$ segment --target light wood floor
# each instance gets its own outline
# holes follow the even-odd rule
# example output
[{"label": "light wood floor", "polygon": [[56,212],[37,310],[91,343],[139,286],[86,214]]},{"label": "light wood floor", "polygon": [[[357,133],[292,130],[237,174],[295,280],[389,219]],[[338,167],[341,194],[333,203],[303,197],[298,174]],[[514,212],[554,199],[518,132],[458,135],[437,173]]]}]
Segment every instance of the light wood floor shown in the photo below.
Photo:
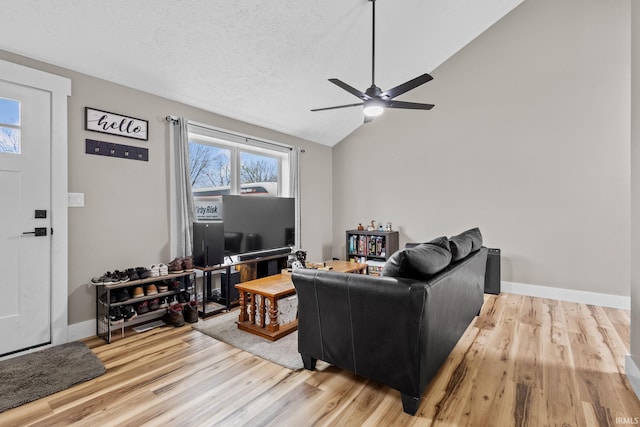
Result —
[{"label": "light wood floor", "polygon": [[487,297],[481,314],[469,328],[423,396],[423,400],[415,418],[404,414],[398,392],[319,362],[317,371],[291,371],[215,340],[186,326],[181,328],[161,328],[105,344],[96,338],[85,341],[108,367],[105,375],[62,392],[0,414],[0,425],[38,425],[137,426],[141,425],[180,426],[308,426],[312,425],[397,426],[592,426],[623,425],[640,416],[640,405],[624,374],[624,356],[628,351],[630,314],[626,311],[507,294]]}]

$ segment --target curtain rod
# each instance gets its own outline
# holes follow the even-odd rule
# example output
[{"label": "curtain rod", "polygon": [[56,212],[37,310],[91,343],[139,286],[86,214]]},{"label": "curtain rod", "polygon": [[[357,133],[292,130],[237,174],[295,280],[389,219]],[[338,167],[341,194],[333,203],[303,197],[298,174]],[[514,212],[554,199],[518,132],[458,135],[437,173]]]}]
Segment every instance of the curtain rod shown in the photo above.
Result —
[{"label": "curtain rod", "polygon": [[[221,130],[217,128],[203,124],[187,121],[187,124],[190,126],[198,127],[206,130],[213,131],[238,138],[243,138],[246,142],[253,141],[263,144],[273,145],[274,146],[287,149],[291,151],[294,147],[285,144],[273,142],[255,138],[240,134],[229,131]],[[174,117],[172,116],[166,116],[169,117]]]}]

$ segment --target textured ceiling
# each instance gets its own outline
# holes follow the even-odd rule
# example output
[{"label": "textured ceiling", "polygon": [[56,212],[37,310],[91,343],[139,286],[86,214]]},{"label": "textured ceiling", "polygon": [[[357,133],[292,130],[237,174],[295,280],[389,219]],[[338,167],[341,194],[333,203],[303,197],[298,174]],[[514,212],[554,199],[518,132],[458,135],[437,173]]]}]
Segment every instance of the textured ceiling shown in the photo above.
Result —
[{"label": "textured ceiling", "polygon": [[[358,102],[356,98],[326,80],[334,76],[363,91],[371,84],[371,2],[367,0],[277,0],[268,2],[252,0],[101,0],[0,0],[3,22],[0,28],[0,49],[26,56],[155,94],[216,113],[330,146],[334,145],[363,123],[361,107],[312,113],[309,109]],[[383,89],[388,89],[435,68],[524,0],[378,0],[376,4],[376,84]],[[420,102],[429,102],[412,96],[410,92],[397,99]],[[407,111],[406,114],[429,114],[423,111]]]}]

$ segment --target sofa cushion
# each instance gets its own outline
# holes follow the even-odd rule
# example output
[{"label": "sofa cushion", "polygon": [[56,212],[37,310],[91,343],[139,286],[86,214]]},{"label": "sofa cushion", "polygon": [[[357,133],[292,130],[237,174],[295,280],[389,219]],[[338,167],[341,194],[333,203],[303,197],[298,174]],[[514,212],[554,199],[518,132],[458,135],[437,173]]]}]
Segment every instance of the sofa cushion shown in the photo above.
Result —
[{"label": "sofa cushion", "polygon": [[[447,250],[450,250],[449,241],[446,236],[442,236],[425,243],[431,244],[434,244],[443,248]],[[424,243],[421,243],[409,242],[405,244],[405,248],[414,248]]]},{"label": "sofa cushion", "polygon": [[472,247],[471,252],[474,252],[478,250],[482,247],[483,243],[482,235],[479,229],[480,228],[475,227],[477,228],[470,229],[460,234],[462,234],[470,237],[472,241]]},{"label": "sofa cushion", "polygon": [[449,240],[450,248],[452,256],[452,261],[459,261],[467,256],[471,253],[473,245],[472,239],[470,235],[461,234],[456,236],[452,236]]},{"label": "sofa cushion", "polygon": [[[425,280],[447,267],[451,261],[451,252],[445,248],[436,243],[424,243],[412,248],[408,248],[395,252],[386,262],[382,272],[383,276],[407,278],[418,280]],[[441,240],[439,244],[444,244]]]}]

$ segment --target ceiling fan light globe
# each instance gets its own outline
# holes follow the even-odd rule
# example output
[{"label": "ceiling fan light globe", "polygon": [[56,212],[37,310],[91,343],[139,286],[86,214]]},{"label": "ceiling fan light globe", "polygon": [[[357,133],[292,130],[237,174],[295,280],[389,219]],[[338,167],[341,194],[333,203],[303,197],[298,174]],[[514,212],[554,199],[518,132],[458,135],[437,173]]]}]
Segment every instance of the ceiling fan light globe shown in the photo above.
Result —
[{"label": "ceiling fan light globe", "polygon": [[384,112],[384,108],[382,106],[378,105],[368,105],[370,106],[365,106],[363,111],[365,116],[371,117],[375,117],[379,116]]}]

